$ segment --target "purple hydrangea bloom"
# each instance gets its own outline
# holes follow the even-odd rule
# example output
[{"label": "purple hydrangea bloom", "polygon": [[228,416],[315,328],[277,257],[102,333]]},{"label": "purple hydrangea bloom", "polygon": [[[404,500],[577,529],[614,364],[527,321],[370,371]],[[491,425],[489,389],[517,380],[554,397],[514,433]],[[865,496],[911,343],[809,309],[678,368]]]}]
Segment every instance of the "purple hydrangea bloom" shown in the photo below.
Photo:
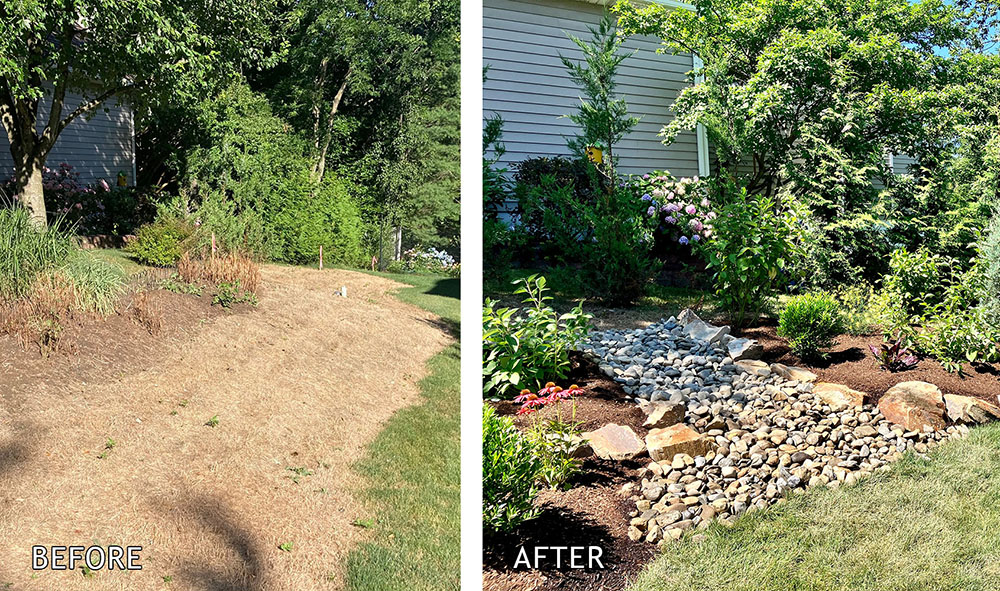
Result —
[{"label": "purple hydrangea bloom", "polygon": [[676,219],[675,217],[671,216],[667,216],[664,220],[666,223],[671,224],[675,224],[677,220]]},{"label": "purple hydrangea bloom", "polygon": [[693,215],[695,214],[697,210],[695,206],[696,205],[690,204],[685,208],[685,212],[689,214],[689,215]]},{"label": "purple hydrangea bloom", "polygon": [[689,244],[689,239],[685,236],[681,236],[678,241],[681,245],[685,245]]},{"label": "purple hydrangea bloom", "polygon": [[650,206],[647,211],[647,215],[650,216],[654,216],[656,213],[656,209],[654,206]]},{"label": "purple hydrangea bloom", "polygon": [[644,174],[642,178],[645,179],[649,179],[649,174]]},{"label": "purple hydrangea bloom", "polygon": [[696,232],[702,231],[703,227],[702,222],[696,219],[692,219],[689,223],[689,226]]},{"label": "purple hydrangea bloom", "polygon": [[679,211],[681,209],[679,205],[672,203],[665,206],[667,207],[667,211],[671,212],[671,213]]},{"label": "purple hydrangea bloom", "polygon": [[699,242],[701,238],[700,235],[696,234],[692,236],[692,241],[697,242]]},{"label": "purple hydrangea bloom", "polygon": [[650,194],[646,193],[647,194],[642,195],[641,199],[644,201],[650,201],[652,198]]}]

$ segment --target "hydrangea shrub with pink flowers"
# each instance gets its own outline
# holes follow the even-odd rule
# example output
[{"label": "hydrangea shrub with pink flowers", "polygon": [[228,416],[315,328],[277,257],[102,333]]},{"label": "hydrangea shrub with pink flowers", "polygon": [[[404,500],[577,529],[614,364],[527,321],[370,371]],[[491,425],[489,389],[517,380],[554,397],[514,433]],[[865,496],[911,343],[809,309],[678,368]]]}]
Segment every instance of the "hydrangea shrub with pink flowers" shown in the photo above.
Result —
[{"label": "hydrangea shrub with pink flowers", "polygon": [[[50,219],[61,218],[65,226],[74,228],[77,233],[83,235],[111,234],[120,235],[131,233],[144,222],[151,221],[155,214],[155,205],[130,187],[114,187],[102,178],[93,185],[86,185],[80,181],[80,175],[71,164],[63,162],[55,168],[43,168],[43,184],[46,209]],[[0,186],[4,194],[10,197],[14,197],[14,182],[12,178]]]},{"label": "hydrangea shrub with pink flowers", "polygon": [[641,200],[648,204],[645,210],[657,238],[684,247],[691,247],[712,237],[714,229],[713,222],[717,216],[710,200],[710,185],[697,177],[677,179],[665,171],[657,171],[632,179],[635,189]]}]

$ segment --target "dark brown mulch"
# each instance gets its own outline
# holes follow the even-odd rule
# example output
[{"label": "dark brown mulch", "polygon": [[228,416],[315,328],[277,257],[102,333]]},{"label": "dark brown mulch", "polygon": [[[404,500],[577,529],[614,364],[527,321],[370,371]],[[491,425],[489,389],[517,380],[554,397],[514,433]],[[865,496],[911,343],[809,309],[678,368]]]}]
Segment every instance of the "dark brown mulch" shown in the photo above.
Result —
[{"label": "dark brown mulch", "polygon": [[[569,490],[544,490],[535,502],[544,509],[542,514],[507,535],[494,535],[484,532],[484,589],[491,591],[553,590],[618,590],[626,588],[656,553],[655,545],[631,541],[627,536],[629,513],[635,507],[618,493],[624,484],[637,481],[637,471],[645,462],[612,462],[593,457],[587,460]],[[572,372],[564,385],[577,384],[585,389],[585,393],[575,399],[575,419],[570,404],[562,404],[561,419],[582,422],[581,430],[595,429],[612,422],[632,427],[641,438],[648,432],[642,426],[645,417],[633,401],[628,400],[620,385],[602,375],[595,365],[574,354]],[[535,546],[600,546],[603,552],[602,563],[605,569],[556,570],[551,560],[541,569],[513,568],[522,546],[533,560]],[[519,406],[509,402],[491,403],[503,415],[513,415]],[[515,417],[515,424],[524,430],[532,423],[533,416]],[[556,417],[555,409],[546,409],[533,417]]]},{"label": "dark brown mulch", "polygon": [[956,394],[979,398],[996,405],[1000,394],[1000,364],[965,364],[962,374],[948,372],[934,359],[921,359],[916,367],[905,371],[893,372],[882,370],[868,349],[869,344],[877,346],[882,343],[881,335],[859,336],[841,335],[825,360],[821,361],[804,361],[791,352],[785,340],[777,336],[775,327],[771,325],[742,330],[739,335],[757,339],[766,349],[762,360],[808,368],[819,376],[819,381],[839,383],[869,394],[870,401],[875,402],[889,389],[900,382],[909,381],[925,381],[935,384],[946,394]]}]

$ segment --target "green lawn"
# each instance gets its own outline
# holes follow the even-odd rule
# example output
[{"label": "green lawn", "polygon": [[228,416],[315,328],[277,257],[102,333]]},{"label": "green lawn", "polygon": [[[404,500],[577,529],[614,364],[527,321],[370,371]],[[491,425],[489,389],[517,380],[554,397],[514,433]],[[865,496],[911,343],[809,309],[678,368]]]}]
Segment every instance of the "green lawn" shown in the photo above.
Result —
[{"label": "green lawn", "polygon": [[934,450],[927,460],[909,454],[889,469],[848,488],[813,490],[767,510],[749,514],[730,528],[714,525],[707,531],[707,539],[699,543],[686,540],[670,547],[643,572],[631,591],[747,589],[757,591],[983,591],[1000,589],[1000,423],[973,429],[967,439],[952,441]]},{"label": "green lawn", "polygon": [[[457,341],[429,361],[430,374],[420,382],[424,403],[398,411],[371,445],[367,457],[355,467],[369,482],[362,495],[372,509],[374,520],[374,539],[361,545],[349,555],[347,569],[347,587],[356,591],[459,589],[460,563],[460,349]],[[459,279],[438,276],[378,273],[383,276],[412,286],[400,290],[396,297],[439,315],[448,327],[458,327],[460,320]]]}]

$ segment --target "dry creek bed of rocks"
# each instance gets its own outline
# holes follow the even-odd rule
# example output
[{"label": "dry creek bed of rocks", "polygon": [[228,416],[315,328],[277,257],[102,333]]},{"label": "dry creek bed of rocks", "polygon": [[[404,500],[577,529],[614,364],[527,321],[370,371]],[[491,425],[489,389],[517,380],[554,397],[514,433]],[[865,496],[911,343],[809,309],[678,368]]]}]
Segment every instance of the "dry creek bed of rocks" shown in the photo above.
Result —
[{"label": "dry creek bed of rocks", "polygon": [[647,436],[640,438],[630,427],[610,424],[584,434],[583,454],[593,453],[606,460],[651,460],[639,473],[640,482],[626,484],[622,492],[636,502],[628,530],[630,539],[662,544],[679,539],[687,529],[704,528],[714,519],[727,524],[743,513],[767,507],[809,487],[850,485],[911,450],[921,454],[948,438],[966,435],[970,424],[1000,419],[1000,408],[978,399],[944,394],[934,385],[926,382],[901,382],[883,395],[877,405],[865,403],[865,394],[838,384],[817,382],[817,376],[808,370],[757,361],[764,350],[755,341],[731,337],[728,327],[711,326],[687,309],[679,315],[641,329],[594,331],[580,349],[607,375],[617,381],[646,413]]}]

